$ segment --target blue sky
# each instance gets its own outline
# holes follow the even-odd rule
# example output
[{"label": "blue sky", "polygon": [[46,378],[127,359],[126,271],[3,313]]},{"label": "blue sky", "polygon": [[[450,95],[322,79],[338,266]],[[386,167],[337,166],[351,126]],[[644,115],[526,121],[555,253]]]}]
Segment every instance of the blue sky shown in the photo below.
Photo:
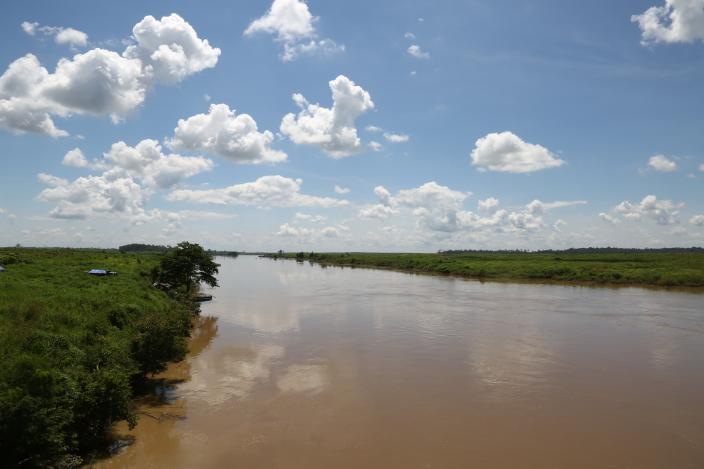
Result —
[{"label": "blue sky", "polygon": [[227,249],[433,250],[450,248],[539,248],[605,245],[640,247],[701,245],[704,233],[704,90],[704,0],[568,1],[365,2],[269,0],[241,2],[13,2],[3,6],[0,93],[0,244],[110,246],[131,242],[172,243],[187,239]]}]

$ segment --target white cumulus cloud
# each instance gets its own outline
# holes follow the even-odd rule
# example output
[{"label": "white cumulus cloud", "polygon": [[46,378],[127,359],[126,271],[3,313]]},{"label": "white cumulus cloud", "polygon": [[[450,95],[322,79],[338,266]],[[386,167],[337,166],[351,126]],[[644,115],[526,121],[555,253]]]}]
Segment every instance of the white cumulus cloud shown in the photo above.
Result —
[{"label": "white cumulus cloud", "polygon": [[164,154],[160,145],[156,140],[146,139],[139,142],[136,146],[132,147],[121,141],[113,144],[111,148],[104,156],[104,164],[109,168],[109,174],[125,174],[140,178],[149,186],[163,188],[169,188],[188,178],[205,171],[211,170],[213,166],[212,161],[202,157],[187,157],[176,154]]},{"label": "white cumulus cloud", "polygon": [[43,26],[36,22],[30,22],[26,21],[21,24],[21,27],[25,33],[31,36],[34,36],[38,33],[53,37],[56,43],[62,45],[68,45],[72,47],[86,47],[88,44],[88,35],[82,31],[69,27]]},{"label": "white cumulus cloud", "polygon": [[89,163],[85,157],[83,153],[78,147],[67,152],[62,160],[62,164],[67,166],[79,168],[85,168],[89,166]]},{"label": "white cumulus cloud", "polygon": [[276,41],[284,47],[281,55],[282,61],[292,61],[303,55],[332,54],[344,51],[345,47],[328,38],[319,39],[314,24],[320,19],[312,15],[306,3],[301,0],[274,0],[269,10],[261,17],[251,22],[245,30],[243,35],[250,36],[259,33],[265,33],[274,35]]},{"label": "white cumulus cloud", "polygon": [[[402,143],[410,141],[410,136],[402,133],[388,132],[381,127],[374,125],[368,125],[367,125],[364,130],[370,133],[381,133],[386,141],[392,143]],[[367,145],[372,151],[379,152],[383,148],[382,144],[376,141],[370,141]]]},{"label": "white cumulus cloud", "polygon": [[[401,190],[392,200],[395,204],[413,207],[423,207],[427,208],[432,207],[457,208],[472,194],[465,192],[460,192],[438,184],[434,180],[422,185],[417,188]],[[386,194],[379,189],[378,194],[383,194],[380,199],[388,198]]]},{"label": "white cumulus cloud", "polygon": [[690,218],[689,223],[696,226],[704,226],[704,214],[697,214],[699,215],[695,215]]},{"label": "white cumulus cloud", "polygon": [[340,185],[335,185],[334,188],[335,193],[342,195],[344,195],[350,193],[350,189],[346,187],[338,186]]},{"label": "white cumulus cloud", "polygon": [[385,132],[383,135],[386,141],[393,143],[401,143],[408,142],[410,138],[410,136],[406,134],[401,134]]},{"label": "white cumulus cloud", "polygon": [[482,170],[517,173],[524,173],[562,166],[565,162],[543,146],[526,142],[511,132],[505,131],[500,133],[491,133],[475,141],[475,147],[471,153],[472,164]]},{"label": "white cumulus cloud", "polygon": [[388,218],[393,215],[399,212],[392,207],[380,203],[363,207],[359,210],[358,215],[360,218],[373,219],[384,219]]},{"label": "white cumulus cloud", "polygon": [[85,53],[76,55],[71,59],[61,59],[57,65],[55,72],[46,76],[45,80],[38,84],[40,95],[35,97],[36,100],[48,100],[48,112],[67,115],[74,113],[88,113],[98,115],[110,115],[116,122],[143,102],[147,89],[144,81],[142,65],[140,61],[123,57],[115,52],[102,49],[94,49]]},{"label": "white cumulus cloud", "polygon": [[33,22],[25,21],[21,23],[21,27],[25,33],[31,36],[35,35],[39,26],[39,22]]},{"label": "white cumulus cloud", "polygon": [[63,165],[79,168],[86,168],[103,171],[103,175],[111,178],[122,177],[131,177],[140,179],[148,187],[170,188],[184,180],[205,171],[210,171],[214,166],[212,161],[200,156],[183,156],[171,153],[164,153],[158,141],[151,139],[145,139],[132,146],[122,141],[114,143],[108,151],[103,154],[102,158],[89,162],[80,148],[76,148],[66,153],[62,161]]},{"label": "white cumulus cloud", "polygon": [[642,199],[640,203],[632,203],[629,201],[623,201],[614,208],[614,212],[618,213],[628,220],[638,221],[644,218],[648,218],[654,220],[657,224],[664,225],[670,225],[679,223],[679,210],[685,205],[682,203],[675,203],[670,200],[658,200],[656,196],[652,195],[648,195]]},{"label": "white cumulus cloud", "polygon": [[[492,197],[478,201],[478,213],[465,210],[463,206],[472,193],[457,191],[432,181],[415,188],[402,190],[394,196],[382,186],[376,187],[374,191],[379,200],[379,204],[362,207],[358,215],[361,218],[385,218],[402,213],[409,214],[416,219],[419,230],[446,236],[462,232],[496,232],[500,233],[517,232],[532,232],[545,228],[544,217],[552,210],[586,203],[586,201],[565,201],[545,202],[535,200],[519,209],[511,211],[500,208],[498,199]],[[558,232],[565,223],[559,221],[551,226]]]},{"label": "white cumulus cloud", "polygon": [[212,47],[206,39],[200,39],[192,26],[176,13],[157,20],[150,14],[132,28],[134,44],[128,46],[122,54],[127,58],[139,59],[143,63],[145,75],[164,83],[175,83],[181,81],[187,76],[215,66],[221,53],[220,49]]},{"label": "white cumulus cloud", "polygon": [[128,177],[121,177],[93,176],[81,177],[72,182],[46,174],[39,174],[39,180],[50,187],[43,190],[38,196],[39,201],[56,203],[56,207],[49,212],[51,217],[63,219],[83,219],[96,214],[103,215],[114,214],[130,216],[141,215],[144,211],[144,203],[146,195],[140,185]]},{"label": "white cumulus cloud", "polygon": [[38,177],[40,182],[49,187],[43,190],[38,197],[39,201],[55,203],[55,208],[51,210],[50,215],[55,218],[72,219],[81,219],[96,215],[116,214],[132,220],[135,223],[158,219],[166,219],[165,212],[153,211],[145,211],[144,204],[155,190],[171,188],[185,179],[213,168],[213,162],[202,157],[186,157],[175,154],[164,154],[157,140],[145,139],[133,147],[121,141],[114,144],[100,159],[89,162],[81,150],[76,148],[66,153],[63,160],[64,165],[103,171],[98,175],[82,176],[71,182],[42,172]]},{"label": "white cumulus cloud", "polygon": [[530,213],[537,215],[541,215],[549,211],[554,209],[587,204],[587,201],[582,200],[570,201],[565,201],[543,202],[536,199],[529,203],[526,207]]},{"label": "white cumulus cloud", "polygon": [[[115,123],[142,104],[149,89],[156,83],[176,83],[189,75],[214,66],[217,62],[220,50],[209,45],[207,40],[201,40],[190,25],[178,15],[172,14],[157,20],[149,15],[134,26],[132,43],[121,53],[99,48],[59,60],[53,73],[42,66],[34,55],[28,54],[12,62],[0,78],[0,126],[16,133],[35,132],[57,137],[69,135],[57,127],[52,116],[67,117],[76,114],[109,115]],[[36,32],[40,26],[29,23],[22,29]]]},{"label": "white cumulus cloud", "polygon": [[321,215],[316,215],[297,212],[294,216],[295,220],[300,221],[302,221],[314,223],[318,223],[322,222],[326,220],[326,217],[325,217]]},{"label": "white cumulus cloud", "polygon": [[496,211],[500,203],[499,200],[493,197],[488,198],[483,200],[478,200],[478,210],[485,212],[492,213]]},{"label": "white cumulus cloud", "polygon": [[312,39],[307,42],[289,43],[284,43],[284,50],[281,56],[284,62],[292,61],[301,56],[310,55],[331,55],[343,52],[345,51],[345,45],[339,45],[332,40],[327,38],[318,40]]},{"label": "white cumulus cloud", "polygon": [[417,218],[419,225],[426,229],[433,231],[449,232],[456,231],[461,228],[461,222],[458,216],[464,202],[471,194],[466,192],[460,192],[438,184],[433,180],[416,188],[400,190],[394,197],[384,187],[378,186],[374,191],[382,205],[395,209],[405,208],[411,210],[413,216]]},{"label": "white cumulus cloud", "polygon": [[200,151],[215,154],[238,163],[275,163],[285,161],[287,157],[286,153],[270,148],[275,136],[269,131],[259,131],[255,120],[248,114],[237,114],[225,104],[212,104],[207,114],[198,114],[185,119],[180,119],[174,131],[174,137],[166,142],[169,147],[178,151]]},{"label": "white cumulus cloud", "polygon": [[631,17],[631,21],[637,23],[641,31],[643,44],[656,43],[691,43],[699,40],[704,42],[704,0],[666,0],[663,6],[652,6],[642,13]]},{"label": "white cumulus cloud", "polygon": [[71,182],[65,179],[44,173],[38,175],[39,181],[48,187],[40,192],[37,200],[56,204],[48,215],[60,219],[84,219],[95,216],[116,216],[127,219],[136,225],[156,220],[178,223],[186,215],[190,218],[231,218],[226,214],[215,214],[211,212],[170,212],[157,209],[146,210],[145,204],[157,189],[169,188],[186,178],[210,169],[213,162],[201,157],[183,157],[179,155],[163,154],[157,141],[146,139],[131,147],[123,142],[116,142],[102,158],[89,163],[80,149],[71,150],[64,156],[64,164],[104,171],[100,174],[80,177]]},{"label": "white cumulus cloud", "polygon": [[288,223],[284,223],[279,227],[279,231],[275,234],[278,236],[285,237],[308,237],[312,235],[313,231],[312,229],[295,226]]},{"label": "white cumulus cloud", "polygon": [[426,51],[422,50],[420,46],[416,44],[411,44],[407,49],[407,54],[411,56],[412,57],[419,59],[429,59],[431,54]]},{"label": "white cumulus cloud", "polygon": [[368,92],[345,76],[341,75],[328,83],[332,93],[333,104],[332,108],[326,108],[319,105],[309,103],[302,95],[297,93],[293,95],[293,100],[301,109],[298,114],[289,113],[283,118],[280,128],[281,132],[297,144],[306,144],[316,146],[333,158],[342,158],[358,152],[363,148],[355,126],[355,120],[364,113],[374,108],[374,104]]},{"label": "white cumulus cloud", "polygon": [[661,172],[675,172],[678,168],[677,163],[663,155],[655,155],[649,158],[648,167],[656,171]]},{"label": "white cumulus cloud", "polygon": [[373,191],[378,198],[380,203],[384,205],[391,205],[391,194],[385,187],[381,186],[376,186]]},{"label": "white cumulus cloud", "polygon": [[321,238],[340,238],[350,229],[344,225],[330,226],[324,227],[319,229],[315,228],[306,228],[292,225],[288,223],[285,223],[280,226],[276,235],[282,237],[298,238],[299,240],[310,241]]},{"label": "white cumulus cloud", "polygon": [[172,201],[180,201],[198,203],[205,203],[225,205],[248,205],[260,207],[293,207],[298,206],[337,207],[349,204],[346,200],[308,195],[300,192],[303,181],[299,179],[292,179],[277,175],[259,177],[256,181],[233,185],[225,188],[196,190],[185,189],[175,190],[169,194],[168,199]]},{"label": "white cumulus cloud", "polygon": [[606,213],[602,212],[598,215],[600,219],[606,223],[611,224],[616,224],[620,222],[619,219],[616,218]]},{"label": "white cumulus cloud", "polygon": [[76,47],[86,47],[88,42],[88,38],[87,34],[81,31],[77,30],[73,28],[62,28],[55,36],[55,42],[58,44],[67,44]]}]

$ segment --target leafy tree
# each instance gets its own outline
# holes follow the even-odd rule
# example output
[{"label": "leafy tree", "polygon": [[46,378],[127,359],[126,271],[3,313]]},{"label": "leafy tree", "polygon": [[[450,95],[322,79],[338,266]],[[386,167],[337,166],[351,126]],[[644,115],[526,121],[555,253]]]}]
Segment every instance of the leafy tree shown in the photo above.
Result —
[{"label": "leafy tree", "polygon": [[215,276],[218,272],[219,264],[215,263],[211,254],[195,243],[181,242],[162,259],[159,270],[156,274],[159,281],[177,289],[183,287],[188,294],[201,282],[212,287],[219,285]]},{"label": "leafy tree", "polygon": [[133,338],[131,354],[138,365],[142,374],[162,372],[166,367],[168,362],[182,359],[188,351],[185,338],[188,334],[190,321],[190,313],[188,309],[179,307],[176,318],[174,313],[164,314],[153,312],[139,319],[135,325],[138,334]]}]

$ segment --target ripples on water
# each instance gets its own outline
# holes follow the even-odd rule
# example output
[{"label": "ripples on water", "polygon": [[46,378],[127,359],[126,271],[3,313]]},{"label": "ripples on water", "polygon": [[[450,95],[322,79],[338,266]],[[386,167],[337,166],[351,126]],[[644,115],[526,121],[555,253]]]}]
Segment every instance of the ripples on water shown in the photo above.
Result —
[{"label": "ripples on water", "polygon": [[556,467],[704,467],[704,295],[628,288],[617,289],[479,282],[360,269],[323,268],[291,262],[242,257],[223,260],[216,300],[203,306],[204,316],[194,338],[189,359],[168,371],[188,378],[170,389],[168,404],[146,408],[145,412],[181,416],[173,419],[143,418],[133,434],[136,443],[100,465],[115,467],[377,468]]}]

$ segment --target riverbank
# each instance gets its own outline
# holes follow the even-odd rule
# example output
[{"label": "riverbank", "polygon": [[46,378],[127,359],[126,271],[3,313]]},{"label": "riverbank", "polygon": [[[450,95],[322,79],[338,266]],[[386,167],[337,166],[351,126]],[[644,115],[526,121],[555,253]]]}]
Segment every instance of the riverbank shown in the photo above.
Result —
[{"label": "riverbank", "polygon": [[[0,275],[0,351],[3,362],[0,373],[0,464],[4,467],[41,467],[46,466],[75,467],[104,445],[107,432],[116,421],[124,420],[133,425],[137,418],[132,407],[132,399],[144,388],[146,375],[164,370],[166,363],[184,358],[193,312],[189,304],[152,286],[151,273],[163,257],[155,254],[128,254],[111,250],[37,249],[9,248],[0,250],[0,264],[7,268]],[[92,269],[111,271],[116,275],[95,276],[86,273]]]},{"label": "riverbank", "polygon": [[681,287],[704,288],[704,251],[683,251],[670,252],[627,251],[619,252],[572,252],[568,251],[544,253],[508,252],[408,253],[280,253],[270,254],[265,257],[310,261],[325,266],[358,267],[386,269],[412,273],[448,275],[481,280],[521,281],[599,285]]}]

